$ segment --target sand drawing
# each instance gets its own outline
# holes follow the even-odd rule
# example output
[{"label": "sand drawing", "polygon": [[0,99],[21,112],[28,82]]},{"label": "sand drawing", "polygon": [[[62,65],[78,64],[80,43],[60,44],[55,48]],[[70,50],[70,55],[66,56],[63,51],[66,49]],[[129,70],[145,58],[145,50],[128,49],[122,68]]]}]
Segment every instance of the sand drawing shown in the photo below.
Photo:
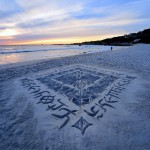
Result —
[{"label": "sand drawing", "polygon": [[[32,77],[34,78],[24,78],[20,80],[23,87],[27,88],[28,92],[37,100],[37,104],[43,104],[47,107],[46,111],[50,110],[51,115],[59,119],[63,119],[63,121],[59,128],[61,129],[67,125],[73,116],[78,116],[78,111],[82,109],[82,113],[87,116],[96,118],[98,121],[102,118],[109,108],[114,109],[116,104],[119,100],[121,95],[126,89],[127,85],[131,83],[135,78],[135,77],[122,73],[94,68],[94,69],[84,65],[75,65],[65,68],[65,67],[58,71],[51,71],[44,74],[37,76]],[[87,121],[83,116],[79,116],[78,120],[73,124],[71,126],[80,130],[83,135],[88,127],[94,125],[94,122]],[[35,82],[36,81],[47,86],[49,90],[42,90],[42,87]],[[67,105],[69,101],[73,106],[75,105],[77,107],[72,107],[71,105]],[[62,98],[57,98],[57,94],[62,95]],[[54,96],[51,91],[55,92]]]}]

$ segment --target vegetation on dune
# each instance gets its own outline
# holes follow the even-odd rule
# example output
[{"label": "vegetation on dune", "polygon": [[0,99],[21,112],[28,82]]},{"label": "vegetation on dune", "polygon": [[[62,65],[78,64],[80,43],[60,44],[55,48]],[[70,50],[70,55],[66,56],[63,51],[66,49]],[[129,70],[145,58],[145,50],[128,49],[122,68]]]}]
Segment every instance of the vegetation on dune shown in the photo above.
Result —
[{"label": "vegetation on dune", "polygon": [[150,43],[150,29],[146,29],[144,30],[136,33],[124,34],[126,35],[111,38],[103,39],[105,40],[92,41],[80,43],[74,43],[74,45],[114,45],[118,46],[116,45],[124,46],[131,45],[137,43],[146,43],[146,44]]}]

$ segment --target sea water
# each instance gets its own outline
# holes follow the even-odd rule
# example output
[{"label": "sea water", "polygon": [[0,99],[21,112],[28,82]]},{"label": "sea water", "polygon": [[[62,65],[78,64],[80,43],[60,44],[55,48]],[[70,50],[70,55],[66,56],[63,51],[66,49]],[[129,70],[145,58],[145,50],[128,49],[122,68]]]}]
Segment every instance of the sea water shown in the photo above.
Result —
[{"label": "sea water", "polygon": [[0,65],[3,64],[9,64],[21,62],[37,60],[53,58],[63,57],[75,55],[79,55],[85,53],[93,53],[97,52],[110,51],[111,49],[111,47],[110,46],[90,45],[84,45],[80,46],[76,45],[21,45],[13,46],[9,45],[11,46],[0,46]]}]

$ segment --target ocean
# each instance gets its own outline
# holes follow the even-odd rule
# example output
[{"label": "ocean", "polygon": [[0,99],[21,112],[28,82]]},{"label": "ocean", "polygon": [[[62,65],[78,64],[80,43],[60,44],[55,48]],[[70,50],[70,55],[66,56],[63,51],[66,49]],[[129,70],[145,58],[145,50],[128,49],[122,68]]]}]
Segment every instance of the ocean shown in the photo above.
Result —
[{"label": "ocean", "polygon": [[11,46],[0,46],[0,65],[5,64],[9,64],[21,62],[37,60],[53,58],[56,58],[69,56],[78,55],[85,53],[93,53],[98,52],[109,51],[111,50],[110,46],[90,45],[85,45],[81,46],[75,45],[21,45],[13,46],[9,45]]}]

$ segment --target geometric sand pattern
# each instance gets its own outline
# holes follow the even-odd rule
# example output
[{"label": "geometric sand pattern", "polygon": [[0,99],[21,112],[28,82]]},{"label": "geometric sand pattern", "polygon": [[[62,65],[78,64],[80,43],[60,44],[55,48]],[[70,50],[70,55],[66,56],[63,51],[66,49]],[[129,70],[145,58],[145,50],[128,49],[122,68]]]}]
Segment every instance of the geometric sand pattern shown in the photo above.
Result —
[{"label": "geometric sand pattern", "polygon": [[113,83],[118,77],[107,74],[102,73],[97,71],[93,71],[89,69],[87,69],[79,66],[77,67],[68,69],[68,70],[63,71],[46,75],[46,76],[38,78],[36,79],[38,80],[45,84],[52,90],[53,90],[58,93],[61,94],[65,95],[68,99],[69,100],[79,106],[83,105],[88,104],[96,98],[104,91],[106,87]]},{"label": "geometric sand pattern", "polygon": [[[28,91],[33,95],[35,99],[39,99],[38,100],[37,104],[43,104],[47,106],[47,112],[49,109],[52,115],[57,118],[63,120],[59,127],[60,129],[64,127],[69,123],[72,118],[76,116],[75,122],[71,126],[81,131],[84,136],[86,129],[94,124],[92,118],[99,120],[104,116],[108,109],[115,109],[114,104],[119,101],[121,94],[125,90],[127,85],[131,83],[131,81],[135,79],[135,77],[120,73],[106,70],[100,70],[100,69],[83,65],[73,65],[75,66],[70,66],[59,69],[52,70],[48,70],[47,72],[40,74],[40,73],[32,78],[27,78],[21,79],[22,85],[27,88]],[[40,85],[44,84],[49,90],[44,91]],[[57,98],[57,95],[63,95],[59,98]],[[80,109],[82,113],[79,115]],[[36,83],[38,79],[40,82]],[[71,103],[68,104],[69,100]],[[90,120],[86,121],[90,118]],[[51,94],[54,93],[54,95]]]}]

